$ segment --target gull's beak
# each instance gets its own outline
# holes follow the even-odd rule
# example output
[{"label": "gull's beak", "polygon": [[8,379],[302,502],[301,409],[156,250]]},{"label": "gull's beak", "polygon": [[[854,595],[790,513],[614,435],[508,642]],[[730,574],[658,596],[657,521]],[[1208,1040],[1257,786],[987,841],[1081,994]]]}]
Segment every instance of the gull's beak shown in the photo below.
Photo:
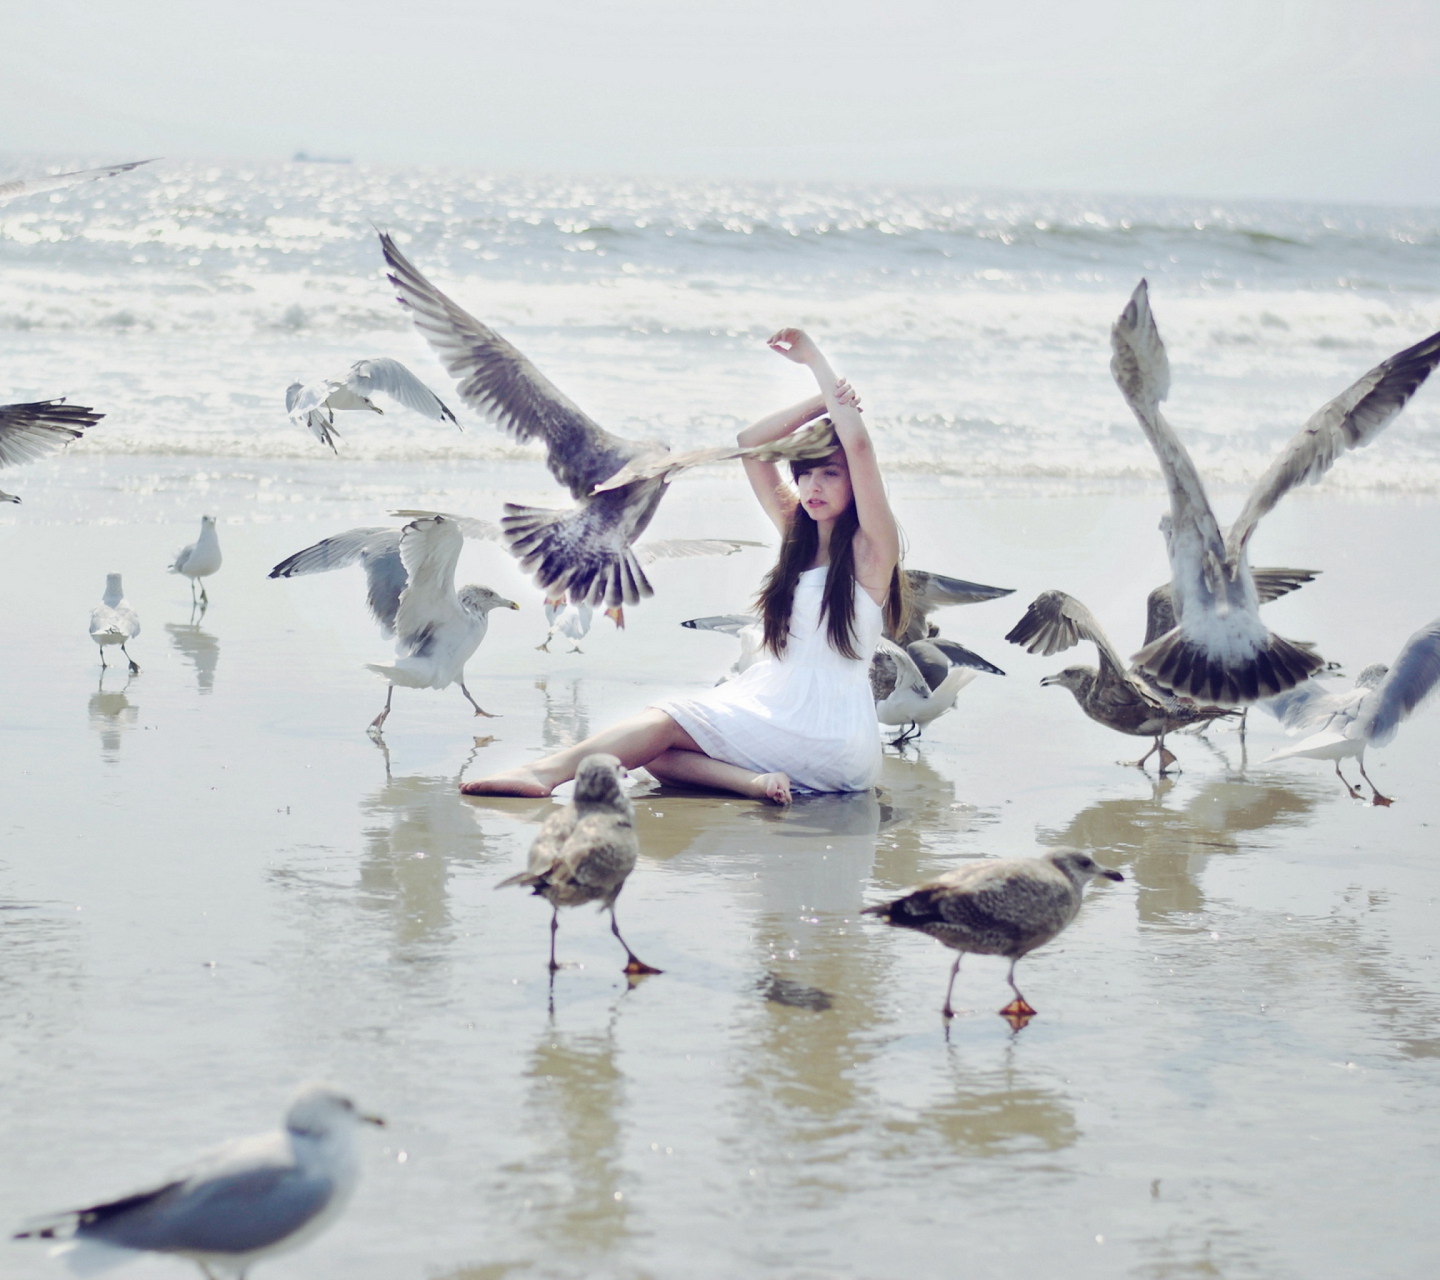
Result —
[{"label": "gull's beak", "polygon": [[1040,687],[1049,687],[1059,680],[1058,675],[1051,675],[1043,678],[1040,682]]},{"label": "gull's beak", "polygon": [[1122,873],[1116,870],[1107,868],[1099,868],[1099,874],[1108,879],[1117,882],[1122,882],[1125,878]]},{"label": "gull's beak", "polygon": [[362,1113],[357,1113],[357,1118],[367,1124],[377,1127],[386,1127],[386,1122],[381,1116]]},{"label": "gull's beak", "polygon": [[509,609],[517,611],[521,608],[518,603],[511,601],[507,601],[505,602]]}]

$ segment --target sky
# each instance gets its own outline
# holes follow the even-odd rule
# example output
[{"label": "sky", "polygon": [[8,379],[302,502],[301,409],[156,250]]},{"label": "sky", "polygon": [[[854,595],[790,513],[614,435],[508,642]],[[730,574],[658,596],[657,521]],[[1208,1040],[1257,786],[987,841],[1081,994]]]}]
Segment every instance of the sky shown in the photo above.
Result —
[{"label": "sky", "polygon": [[1440,204],[1440,5],[1431,0],[653,0],[245,0],[6,0],[0,70],[0,150],[6,170],[23,169],[26,155],[100,162],[142,156],[286,159],[298,150],[380,164],[464,165],[493,170],[811,180],[1400,204]]}]

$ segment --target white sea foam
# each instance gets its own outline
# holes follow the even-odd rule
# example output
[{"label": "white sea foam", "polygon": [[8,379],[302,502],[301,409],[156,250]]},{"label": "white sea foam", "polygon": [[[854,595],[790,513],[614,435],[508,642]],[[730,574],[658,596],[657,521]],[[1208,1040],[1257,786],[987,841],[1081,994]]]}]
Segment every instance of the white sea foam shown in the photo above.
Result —
[{"label": "white sea foam", "polygon": [[[1153,480],[1156,465],[1108,378],[1108,327],[1138,277],[1147,274],[1176,373],[1169,411],[1208,476],[1234,484],[1253,478],[1309,412],[1386,354],[1440,327],[1440,213],[1421,210],[1365,210],[854,188],[492,177],[464,171],[377,170],[359,166],[161,164],[154,174],[9,205],[0,224],[0,329],[7,349],[0,398],[69,395],[108,414],[75,452],[309,458],[318,446],[284,417],[283,387],[369,355],[398,355],[445,395],[450,387],[384,283],[372,222],[391,228],[436,283],[514,340],[599,420],[619,431],[700,444],[805,391],[792,369],[766,354],[761,339],[783,322],[811,327],[858,385],[890,466],[939,475],[1086,487]],[[1440,491],[1440,394],[1428,389],[1376,446],[1342,462],[1326,485]],[[487,459],[527,453],[469,415],[464,436],[404,412],[342,425],[342,460]]]}]

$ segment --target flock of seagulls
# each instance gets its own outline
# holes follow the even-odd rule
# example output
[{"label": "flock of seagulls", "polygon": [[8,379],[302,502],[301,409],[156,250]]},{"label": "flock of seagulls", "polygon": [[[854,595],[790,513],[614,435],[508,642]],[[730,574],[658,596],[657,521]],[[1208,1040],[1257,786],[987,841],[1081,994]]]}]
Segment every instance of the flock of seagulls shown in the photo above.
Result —
[{"label": "flock of seagulls", "polygon": [[[1384,360],[1310,418],[1256,485],[1236,522],[1222,531],[1189,453],[1159,410],[1169,393],[1168,361],[1142,280],[1112,330],[1112,374],[1160,462],[1170,501],[1161,525],[1173,577],[1149,595],[1145,644],[1127,663],[1083,604],[1061,590],[1041,592],[1006,638],[1030,652],[1051,655],[1088,641],[1098,653],[1098,667],[1071,666],[1041,682],[1070,690],[1086,716],[1118,732],[1150,739],[1162,774],[1176,761],[1166,736],[1263,706],[1298,740],[1269,759],[1328,758],[1352,798],[1361,798],[1339,766],[1353,757],[1376,805],[1390,805],[1364,772],[1365,749],[1386,744],[1440,683],[1440,618],[1411,635],[1391,667],[1367,666],[1351,690],[1335,690],[1313,678],[1326,664],[1314,645],[1271,633],[1258,608],[1314,580],[1319,570],[1249,567],[1247,547],[1259,521],[1296,485],[1319,480],[1345,451],[1373,442],[1440,362],[1440,333]],[[443,512],[396,511],[404,525],[360,527],[327,537],[276,564],[269,577],[288,578],[362,565],[371,613],[396,650],[393,661],[367,665],[390,685],[384,707],[368,727],[379,738],[397,688],[458,688],[478,716],[489,716],[466,687],[464,668],[484,639],[492,610],[520,606],[482,585],[455,586],[457,563],[467,537],[502,541],[542,591],[549,630],[540,648],[563,636],[578,648],[600,606],[623,628],[624,610],[654,593],[644,567],[665,558],[729,554],[757,544],[729,538],[640,542],[675,476],[693,466],[742,456],[794,460],[828,455],[835,439],[824,421],[769,446],[672,452],[663,442],[624,439],[596,424],[507,340],[451,301],[381,233],[381,249],[396,296],[456,382],[460,401],[518,439],[543,444],[550,472],[572,503],[555,509],[507,504],[499,524]],[[209,1280],[222,1274],[242,1280],[253,1263],[310,1239],[341,1210],[357,1178],[354,1132],[368,1117],[329,1086],[311,1085],[295,1097],[280,1131],[232,1143],[193,1167],[145,1191],[38,1220],[15,1237],[51,1241],[81,1266],[147,1250],[193,1259]],[[941,1012],[948,1025],[961,958],[967,953],[1007,957],[1013,1000],[1000,1011],[1017,1029],[1036,1014],[1015,983],[1015,965],[1074,921],[1090,880],[1124,878],[1079,850],[1056,850],[1037,858],[976,861],[867,909],[887,925],[928,934],[956,952]],[[551,905],[549,968],[554,982],[559,909],[592,903],[608,913],[631,980],[662,972],[640,960],[620,933],[614,906],[639,857],[634,813],[619,760],[597,753],[581,761],[572,800],[548,815],[530,847],[527,868],[500,884],[526,887]],[[878,722],[901,730],[893,745],[903,746],[956,704],[957,695],[981,673],[1005,675],[929,620],[938,609],[1001,599],[1012,591],[916,570],[906,572],[913,609],[903,630],[883,638],[869,669]],[[287,415],[338,456],[336,412],[375,412],[377,394],[439,422],[461,426],[446,403],[394,358],[360,359],[339,377],[291,385],[284,395]],[[78,438],[104,415],[59,399],[0,407],[0,468],[20,465]],[[117,573],[111,573],[89,628],[104,668],[109,647],[140,671],[127,646],[141,631]],[[204,516],[197,540],[178,553],[170,570],[190,580],[194,608],[209,606],[205,583],[223,564],[214,516]],[[737,674],[758,658],[760,632],[752,615],[719,615],[682,624],[738,638]],[[131,170],[145,161],[0,185],[0,201]]]}]

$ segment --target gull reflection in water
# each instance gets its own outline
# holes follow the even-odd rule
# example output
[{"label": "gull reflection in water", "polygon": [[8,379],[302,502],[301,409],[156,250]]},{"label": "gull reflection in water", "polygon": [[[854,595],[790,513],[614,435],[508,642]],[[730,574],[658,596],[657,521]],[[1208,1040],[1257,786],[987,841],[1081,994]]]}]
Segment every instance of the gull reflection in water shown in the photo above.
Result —
[{"label": "gull reflection in water", "polygon": [[583,679],[576,678],[566,681],[545,679],[536,682],[534,687],[542,693],[545,705],[541,728],[542,745],[547,753],[557,751],[583,741],[590,734],[588,709],[583,690]]},{"label": "gull reflection in water", "polygon": [[1158,779],[1149,796],[1100,800],[1081,810],[1064,829],[1042,830],[1038,839],[1047,846],[1084,848],[1105,865],[1128,871],[1138,885],[1137,903],[1140,919],[1151,922],[1203,910],[1205,902],[1198,878],[1211,855],[1232,854],[1246,847],[1245,834],[1270,828],[1305,825],[1319,798],[1319,791],[1296,786],[1261,785],[1239,780],[1217,780],[1204,785],[1182,807],[1166,804],[1178,785],[1173,778]]},{"label": "gull reflection in water", "polygon": [[166,624],[165,630],[169,635],[174,646],[194,667],[199,693],[208,694],[213,691],[215,673],[219,657],[219,642],[217,637],[201,628],[197,621],[187,624]]},{"label": "gull reflection in water", "polygon": [[118,763],[122,734],[133,727],[138,717],[138,708],[129,701],[128,692],[132,679],[127,676],[121,686],[110,690],[105,689],[105,674],[102,670],[99,686],[88,700],[89,723],[99,733],[102,760],[109,764]]}]

